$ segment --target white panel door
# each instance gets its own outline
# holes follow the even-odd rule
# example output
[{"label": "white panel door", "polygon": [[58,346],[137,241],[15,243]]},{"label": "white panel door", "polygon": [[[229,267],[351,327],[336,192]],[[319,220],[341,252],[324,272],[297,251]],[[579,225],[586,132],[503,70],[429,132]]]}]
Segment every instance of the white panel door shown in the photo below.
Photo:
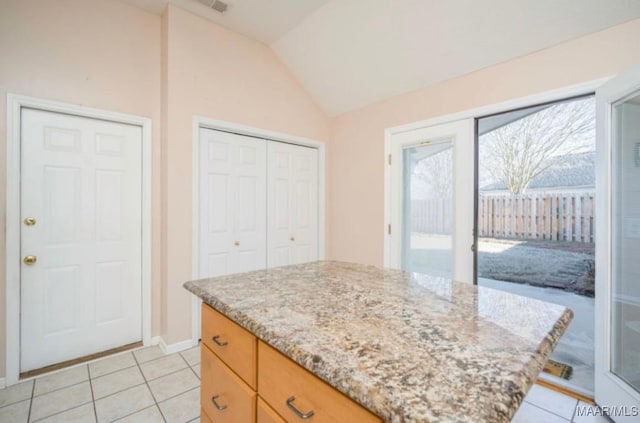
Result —
[{"label": "white panel door", "polygon": [[[21,272],[21,344],[20,368],[23,372],[103,351],[142,340],[141,277],[142,132],[140,127],[37,110],[22,109],[21,144],[21,250],[23,261]],[[34,263],[29,263],[28,256],[33,256]]]},{"label": "white panel door", "polygon": [[268,195],[267,266],[274,267],[318,260],[318,153],[317,149],[278,142],[268,142]]},{"label": "white panel door", "polygon": [[266,140],[208,129],[200,128],[199,185],[199,218],[200,222],[199,239],[199,277],[211,277],[266,268]]}]

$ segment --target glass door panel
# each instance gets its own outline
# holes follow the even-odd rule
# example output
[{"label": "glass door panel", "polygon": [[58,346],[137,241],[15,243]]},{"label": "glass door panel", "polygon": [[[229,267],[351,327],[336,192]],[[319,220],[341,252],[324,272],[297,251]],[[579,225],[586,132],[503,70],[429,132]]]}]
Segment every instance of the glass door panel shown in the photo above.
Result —
[{"label": "glass door panel", "polygon": [[451,140],[443,140],[405,148],[403,152],[403,209],[404,215],[402,233],[402,269],[409,271],[423,273],[450,278],[452,277],[453,220],[453,145]]},{"label": "glass door panel", "polygon": [[631,69],[610,80],[596,91],[597,105],[597,158],[596,213],[599,223],[596,228],[596,263],[595,356],[595,402],[608,412],[608,416],[617,423],[638,422],[640,418],[640,150],[640,64]]},{"label": "glass door panel", "polygon": [[387,160],[385,184],[385,266],[450,278],[460,282],[473,283],[473,245],[474,129],[474,119],[465,119],[456,121],[410,129],[391,130],[386,144]]},{"label": "glass door panel", "polygon": [[612,183],[612,265],[611,292],[610,361],[611,371],[636,391],[640,391],[640,263],[638,259],[640,255],[640,94],[636,93],[629,98],[614,104],[612,108]]}]

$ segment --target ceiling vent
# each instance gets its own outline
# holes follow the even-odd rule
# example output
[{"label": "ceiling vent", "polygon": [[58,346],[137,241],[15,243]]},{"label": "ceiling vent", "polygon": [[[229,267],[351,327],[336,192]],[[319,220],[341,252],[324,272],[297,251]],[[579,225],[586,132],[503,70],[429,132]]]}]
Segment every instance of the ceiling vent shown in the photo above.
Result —
[{"label": "ceiling vent", "polygon": [[228,4],[222,1],[218,0],[198,0],[200,3],[222,14],[223,13],[228,9]]}]

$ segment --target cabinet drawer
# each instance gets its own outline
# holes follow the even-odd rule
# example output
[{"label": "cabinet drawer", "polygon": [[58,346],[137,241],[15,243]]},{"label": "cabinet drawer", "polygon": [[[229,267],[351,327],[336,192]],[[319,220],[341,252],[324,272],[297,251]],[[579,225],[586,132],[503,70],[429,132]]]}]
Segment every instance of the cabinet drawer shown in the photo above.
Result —
[{"label": "cabinet drawer", "polygon": [[214,353],[255,390],[256,388],[256,366],[257,342],[256,337],[209,306],[203,303],[202,308],[202,342],[211,349]]},{"label": "cabinet drawer", "polygon": [[258,384],[260,395],[270,406],[288,422],[301,422],[306,419],[302,415],[313,412],[313,423],[352,422],[366,423],[371,422],[380,422],[379,418],[332,387],[263,342],[258,342]]},{"label": "cabinet drawer", "polygon": [[200,403],[205,413],[212,421],[226,423],[254,423],[256,416],[256,393],[234,373],[219,359],[204,346],[202,347],[201,374],[202,374]]},{"label": "cabinet drawer", "polygon": [[274,410],[259,397],[258,396],[257,405],[257,423],[286,423]]},{"label": "cabinet drawer", "polygon": [[201,423],[213,423],[212,421],[203,409],[201,409],[201,414],[200,419]]}]

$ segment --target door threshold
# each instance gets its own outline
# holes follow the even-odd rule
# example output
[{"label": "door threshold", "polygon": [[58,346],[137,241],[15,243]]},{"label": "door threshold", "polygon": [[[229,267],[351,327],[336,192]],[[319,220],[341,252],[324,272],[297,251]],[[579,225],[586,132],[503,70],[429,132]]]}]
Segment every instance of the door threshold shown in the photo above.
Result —
[{"label": "door threshold", "polygon": [[111,355],[133,349],[138,348],[143,346],[143,341],[133,343],[129,344],[78,358],[54,364],[40,368],[21,373],[19,377],[20,380],[30,378],[65,368]]},{"label": "door threshold", "polygon": [[535,383],[539,385],[562,394],[576,399],[592,405],[595,405],[594,399],[590,396],[584,394],[571,389],[565,386],[560,385],[544,379],[538,378]]}]

